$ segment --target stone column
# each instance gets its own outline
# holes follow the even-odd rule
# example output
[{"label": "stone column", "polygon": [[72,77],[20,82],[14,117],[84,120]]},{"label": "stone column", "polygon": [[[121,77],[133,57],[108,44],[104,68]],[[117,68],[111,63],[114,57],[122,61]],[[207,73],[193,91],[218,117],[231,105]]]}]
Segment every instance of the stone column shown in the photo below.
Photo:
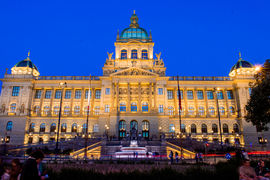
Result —
[{"label": "stone column", "polygon": [[229,110],[229,106],[227,94],[227,88],[225,88],[223,92],[224,92],[224,97],[226,105],[226,109],[227,117],[231,116],[230,115]]},{"label": "stone column", "polygon": [[49,116],[50,115],[54,114],[53,113],[53,109],[52,105],[53,107],[53,103],[55,96],[55,92],[57,88],[53,87],[52,88],[51,92],[52,91],[51,95],[50,106]]},{"label": "stone column", "polygon": [[187,99],[187,90],[186,86],[183,90],[183,95],[185,110],[185,116],[189,115],[188,114],[188,110]]},{"label": "stone column", "polygon": [[131,111],[130,106],[131,108],[131,103],[130,98],[131,100],[130,95],[130,84],[128,81],[127,95],[127,112],[130,112]]},{"label": "stone column", "polygon": [[111,83],[111,91],[112,89],[111,96],[111,105],[112,111],[114,111],[115,105],[114,100],[115,102],[115,84],[113,83]]},{"label": "stone column", "polygon": [[207,88],[204,88],[204,95],[205,107],[206,113],[206,117],[209,117],[209,113],[208,104],[207,92]]},{"label": "stone column", "polygon": [[138,105],[137,103],[138,108],[138,112],[141,112],[141,103],[142,99],[141,90],[141,84],[139,81],[138,92],[138,96],[139,94],[138,101]]},{"label": "stone column", "polygon": [[195,109],[195,114],[196,112],[195,117],[199,117],[198,110],[198,102],[197,97],[198,99],[197,94],[197,88],[194,88],[194,92],[193,97],[194,95]]},{"label": "stone column", "polygon": [[116,99],[115,104],[117,108],[117,112],[120,111],[119,102],[119,82],[117,82],[116,85]]},{"label": "stone column", "polygon": [[[80,114],[83,115],[84,115],[84,97],[85,93],[85,89],[84,86],[81,90],[81,98],[80,107],[81,105]],[[88,102],[87,100],[87,104],[88,106]]]},{"label": "stone column", "polygon": [[157,109],[157,87],[156,83],[153,83],[154,91],[154,111],[158,110]]},{"label": "stone column", "polygon": [[40,108],[40,113],[39,111],[37,115],[40,116],[41,116],[41,112],[42,108],[45,95],[45,90],[46,89],[42,88],[41,93],[42,91],[40,101],[40,106],[39,104]]},{"label": "stone column", "polygon": [[148,106],[149,108],[149,112],[152,112],[152,97],[153,99],[152,94],[153,91],[152,90],[153,83],[150,82],[149,85],[149,101],[147,102],[149,102]]},{"label": "stone column", "polygon": [[178,94],[178,89],[176,86],[174,89],[174,113],[175,111],[174,115],[178,115],[179,113],[178,109],[179,107],[179,102],[177,94]]},{"label": "stone column", "polygon": [[[71,115],[75,113],[71,113],[74,111],[73,103],[74,104],[75,93],[75,89],[73,87],[71,90],[71,96],[70,100],[66,100],[66,101],[70,101]],[[65,95],[63,93],[63,101],[62,108],[62,112],[65,112],[63,111],[64,105],[64,101],[65,97],[64,99]],[[83,107],[80,107],[80,113],[82,108]],[[64,88],[63,91],[64,93]]]},{"label": "stone column", "polygon": [[91,94],[90,92],[91,96],[91,104],[90,111],[90,115],[93,115],[94,113],[94,104],[95,92],[95,88],[91,88]]}]

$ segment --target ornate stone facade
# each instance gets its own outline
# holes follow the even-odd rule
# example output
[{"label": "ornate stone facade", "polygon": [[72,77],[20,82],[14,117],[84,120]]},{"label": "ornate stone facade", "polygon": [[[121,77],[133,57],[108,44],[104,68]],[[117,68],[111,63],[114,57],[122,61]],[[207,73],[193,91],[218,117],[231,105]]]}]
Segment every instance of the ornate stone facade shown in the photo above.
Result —
[{"label": "ornate stone facade", "polygon": [[[136,129],[138,138],[159,139],[162,134],[168,137],[179,136],[180,128],[178,110],[179,106],[177,78],[165,76],[166,68],[160,52],[154,59],[152,36],[139,26],[137,16],[133,14],[131,20],[131,25],[119,34],[115,43],[115,58],[109,52],[103,68],[103,76],[92,76],[91,80],[86,76],[39,76],[36,66],[12,67],[12,74],[4,74],[0,104],[0,137],[9,137],[11,144],[36,143],[43,141],[55,140],[56,136],[61,95],[63,96],[60,132],[60,139],[67,139],[85,135],[88,101],[90,105],[89,122],[89,133],[91,137],[110,136],[118,139],[130,137],[131,128]],[[243,119],[245,112],[245,105],[249,97],[249,82],[253,81],[255,69],[251,64],[247,66],[241,66],[233,68],[230,73],[230,77],[179,77],[182,111],[181,116],[183,137],[189,136],[198,140],[213,141],[220,141],[220,135],[217,109],[219,105],[223,142],[244,144],[257,143],[257,138],[255,129]],[[66,82],[67,86],[63,88],[58,85],[62,82]],[[89,88],[92,96],[88,99],[88,92]],[[7,127],[12,121],[12,129]],[[32,63],[28,55],[27,61]],[[241,57],[238,62],[244,62]],[[20,69],[26,69],[25,73]]]}]

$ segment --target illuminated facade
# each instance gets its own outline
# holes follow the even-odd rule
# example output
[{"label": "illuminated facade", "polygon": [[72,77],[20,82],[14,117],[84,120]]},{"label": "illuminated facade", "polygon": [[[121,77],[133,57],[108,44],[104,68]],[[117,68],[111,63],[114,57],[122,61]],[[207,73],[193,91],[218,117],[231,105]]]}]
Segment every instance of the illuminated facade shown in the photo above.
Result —
[{"label": "illuminated facade", "polygon": [[[117,35],[115,46],[115,58],[109,53],[103,68],[103,76],[94,76],[90,78],[86,76],[39,76],[38,70],[29,57],[15,65],[12,69],[11,74],[6,73],[3,79],[2,92],[0,102],[0,128],[0,136],[9,138],[10,144],[34,143],[56,140],[57,126],[61,95],[63,96],[60,132],[60,139],[66,139],[84,135],[86,130],[86,120],[88,101],[88,91],[90,86],[90,102],[89,133],[91,137],[111,136],[117,139],[130,138],[132,129],[136,131],[136,137],[148,139],[158,139],[163,135],[168,137],[179,136],[178,92],[177,77],[166,77],[166,68],[160,53],[154,56],[152,35],[139,26],[137,14],[132,14],[130,26]],[[189,136],[199,140],[220,141],[217,107],[220,113],[223,142],[232,144],[236,142],[243,145],[256,142],[257,135],[255,129],[243,119],[245,112],[245,105],[249,97],[249,82],[253,81],[255,70],[252,64],[243,60],[240,55],[238,62],[232,68],[228,77],[179,77],[182,107],[181,115],[182,121],[181,129],[184,137]],[[67,82],[67,87],[62,88],[58,85],[62,82]]]}]

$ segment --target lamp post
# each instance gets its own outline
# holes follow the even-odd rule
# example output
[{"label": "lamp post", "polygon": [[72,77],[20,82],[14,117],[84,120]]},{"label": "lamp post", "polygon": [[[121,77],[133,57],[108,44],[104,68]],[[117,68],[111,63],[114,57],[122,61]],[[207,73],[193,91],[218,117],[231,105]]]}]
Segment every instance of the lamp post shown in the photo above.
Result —
[{"label": "lamp post", "polygon": [[214,89],[216,97],[217,109],[218,117],[219,125],[220,135],[221,147],[223,150],[223,142],[222,138],[221,123],[220,114],[219,107],[218,94],[219,88],[216,89],[215,87]]},{"label": "lamp post", "polygon": [[178,93],[178,102],[179,108],[178,106],[179,113],[178,111],[179,117],[179,123],[180,127],[179,125],[180,140],[180,146],[181,160],[183,160],[183,154],[182,139],[182,134],[181,123],[182,125],[181,118],[181,112],[182,108],[181,103],[181,94],[179,82],[179,76],[177,76]]},{"label": "lamp post", "polygon": [[59,153],[58,152],[59,148],[58,150],[59,138],[60,123],[61,117],[62,103],[63,97],[64,87],[67,87],[67,83],[66,82],[62,82],[58,85],[61,87],[61,91],[60,106],[59,112],[58,123],[57,134],[57,138],[55,150],[55,153]]},{"label": "lamp post", "polygon": [[1,142],[5,144],[4,145],[3,154],[6,155],[7,153],[7,144],[9,141],[10,140],[8,136],[7,137],[7,132],[4,137],[1,138]]},{"label": "lamp post", "polygon": [[91,74],[89,79],[90,79],[89,85],[88,98],[87,114],[86,123],[86,130],[85,134],[86,132],[85,141],[85,150],[84,148],[85,153],[84,151],[85,161],[87,158],[87,152],[88,136],[88,125],[89,119],[90,107],[90,103],[91,87]]}]

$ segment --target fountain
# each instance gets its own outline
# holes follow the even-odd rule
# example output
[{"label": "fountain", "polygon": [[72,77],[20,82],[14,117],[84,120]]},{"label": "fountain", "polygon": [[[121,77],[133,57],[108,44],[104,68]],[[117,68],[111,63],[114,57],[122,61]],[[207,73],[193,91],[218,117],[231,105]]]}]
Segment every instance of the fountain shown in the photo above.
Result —
[{"label": "fountain", "polygon": [[135,140],[131,140],[130,145],[129,147],[122,147],[120,148],[120,152],[116,152],[115,155],[116,158],[152,158],[152,152],[148,152],[147,149],[148,148],[142,147],[138,147],[137,141]]}]

